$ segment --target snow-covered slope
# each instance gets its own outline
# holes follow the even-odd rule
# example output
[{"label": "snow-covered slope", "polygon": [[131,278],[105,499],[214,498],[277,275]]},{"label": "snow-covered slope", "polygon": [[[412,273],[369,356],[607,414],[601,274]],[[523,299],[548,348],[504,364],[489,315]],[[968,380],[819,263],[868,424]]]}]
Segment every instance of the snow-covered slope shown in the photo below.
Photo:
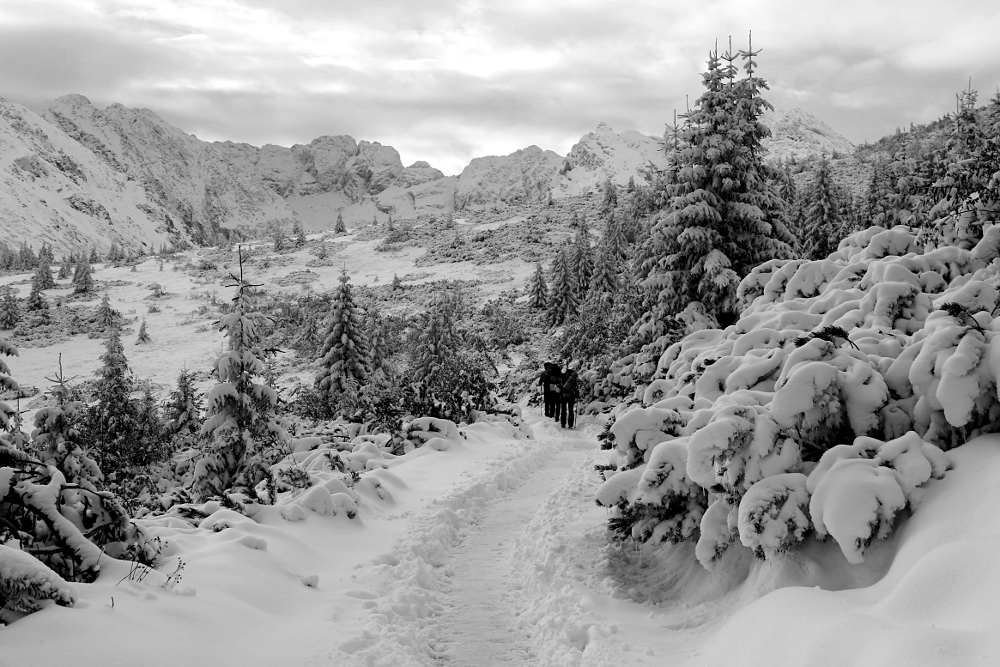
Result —
[{"label": "snow-covered slope", "polygon": [[845,156],[852,154],[854,145],[818,118],[800,109],[796,108],[789,110],[778,110],[766,112],[762,120],[772,130],[772,136],[763,142],[768,151],[768,158],[786,160],[790,158],[802,159],[810,157],[817,157],[825,153],[829,158],[836,154]]},{"label": "snow-covered slope", "polygon": [[[174,127],[149,110],[132,110],[116,103],[100,111],[81,95],[63,96],[43,112],[43,116],[89,149],[96,158],[142,182],[150,202],[162,210],[168,225],[180,225],[197,240],[215,243],[221,231],[242,225],[257,226],[272,223],[290,223],[300,214],[310,227],[326,227],[334,223],[336,210],[362,203],[391,186],[408,187],[444,177],[442,173],[423,162],[404,169],[397,150],[377,142],[357,141],[346,135],[320,137],[305,145],[259,147],[229,142],[205,142]],[[335,211],[331,217],[315,211]]]},{"label": "snow-covered slope", "polygon": [[44,241],[59,249],[88,246],[97,243],[106,248],[113,240],[134,247],[157,247],[169,237],[170,228],[152,205],[141,183],[108,160],[97,159],[91,150],[28,109],[0,98],[0,219],[0,240],[12,245],[27,241],[38,247]]}]

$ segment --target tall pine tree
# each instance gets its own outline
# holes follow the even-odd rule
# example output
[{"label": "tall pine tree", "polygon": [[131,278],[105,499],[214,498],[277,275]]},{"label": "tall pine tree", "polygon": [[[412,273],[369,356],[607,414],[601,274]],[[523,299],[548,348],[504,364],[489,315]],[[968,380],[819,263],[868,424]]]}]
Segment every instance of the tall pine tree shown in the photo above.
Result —
[{"label": "tall pine tree", "polygon": [[39,312],[43,317],[47,317],[48,304],[40,287],[38,280],[33,280],[31,289],[27,298],[25,306],[27,311],[32,312]]},{"label": "tall pine tree", "polygon": [[56,287],[56,283],[52,275],[50,264],[47,255],[41,255],[33,276],[33,282],[38,284],[40,290],[52,289]]},{"label": "tall pine tree", "polygon": [[601,245],[602,249],[606,249],[610,260],[616,264],[626,256],[626,249],[627,243],[620,222],[616,216],[609,216],[605,222],[605,229],[601,241]]},{"label": "tall pine tree", "polygon": [[369,360],[368,347],[361,310],[354,303],[348,274],[344,269],[339,279],[340,285],[332,303],[332,318],[328,326],[321,352],[320,369],[316,379],[316,386],[324,395],[331,412],[355,395],[368,378]]},{"label": "tall pine tree", "polygon": [[128,366],[119,329],[113,326],[105,345],[106,351],[101,357],[102,365],[97,371],[98,379],[94,387],[97,403],[88,409],[86,427],[86,439],[90,442],[101,469],[113,481],[128,468],[147,465],[163,457],[158,443],[143,439],[138,420],[138,404],[130,397],[136,385]]},{"label": "tall pine tree", "polygon": [[185,368],[179,374],[176,387],[170,394],[164,406],[164,416],[167,423],[166,427],[175,448],[190,446],[197,442],[199,438],[203,421],[204,400],[202,395],[195,386],[193,373]]},{"label": "tall pine tree", "polygon": [[455,311],[458,298],[450,294],[444,294],[436,297],[431,307],[425,315],[422,330],[418,336],[417,343],[413,353],[413,374],[424,390],[435,386],[443,370],[459,351],[460,340],[455,328]]},{"label": "tall pine tree", "polygon": [[576,314],[579,303],[577,283],[565,248],[560,248],[553,263],[551,271],[549,307],[549,320],[552,325],[561,325]]},{"label": "tall pine tree", "polygon": [[266,317],[254,308],[254,285],[245,279],[243,271],[243,254],[239,249],[240,276],[230,275],[236,290],[231,311],[220,319],[218,327],[228,338],[228,350],[216,360],[214,367],[219,382],[207,395],[208,415],[201,432],[208,441],[203,456],[196,465],[192,491],[201,499],[222,494],[230,489],[239,490],[259,499],[274,502],[273,494],[257,495],[255,487],[262,481],[272,481],[269,468],[287,453],[288,433],[276,414],[278,395],[274,389],[257,380],[264,375],[264,359],[274,351],[261,348],[262,330]]},{"label": "tall pine tree", "polygon": [[[72,283],[75,294],[90,294],[94,289],[94,283],[92,273],[91,264],[88,260],[81,258],[77,264],[73,276]],[[96,253],[96,248],[92,255]]]},{"label": "tall pine tree", "polygon": [[603,293],[610,294],[614,294],[618,292],[619,284],[617,260],[613,258],[613,251],[606,246],[602,245],[599,250],[590,287],[591,292],[597,294]]},{"label": "tall pine tree", "polygon": [[548,289],[543,269],[541,263],[536,263],[536,269],[530,280],[528,292],[529,298],[529,306],[533,309],[545,309],[548,303]]},{"label": "tall pine tree", "polygon": [[[735,288],[752,267],[775,257],[791,257],[794,239],[787,229],[782,201],[773,188],[773,168],[764,163],[761,141],[770,134],[759,118],[770,106],[759,93],[767,84],[755,74],[755,51],[749,50],[736,54],[711,52],[703,82],[706,89],[686,118],[676,158],[680,166],[675,183],[667,186],[668,203],[651,230],[659,263],[647,279],[647,286],[656,291],[657,299],[650,314],[651,321],[660,322],[698,300],[713,314],[733,317],[737,308]],[[738,78],[737,57],[743,58],[746,77]]]},{"label": "tall pine tree", "polygon": [[824,154],[817,167],[810,193],[810,203],[807,211],[805,237],[802,241],[804,253],[811,259],[825,259],[831,252],[835,251],[842,235],[842,222],[839,211],[840,205],[832,182],[829,162]]},{"label": "tall pine tree", "polygon": [[590,240],[589,230],[585,221],[581,220],[573,249],[572,268],[576,278],[577,291],[580,301],[584,298],[589,289],[594,270],[594,263]]},{"label": "tall pine tree", "polygon": [[0,303],[0,328],[7,329],[12,329],[20,321],[21,315],[17,300],[9,286],[6,286],[4,296]]}]

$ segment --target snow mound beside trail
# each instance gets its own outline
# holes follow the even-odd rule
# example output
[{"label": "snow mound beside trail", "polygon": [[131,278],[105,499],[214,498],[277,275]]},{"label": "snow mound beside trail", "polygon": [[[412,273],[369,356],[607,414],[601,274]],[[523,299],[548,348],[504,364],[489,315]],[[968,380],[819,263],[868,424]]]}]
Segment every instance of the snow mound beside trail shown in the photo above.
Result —
[{"label": "snow mound beside trail", "polygon": [[[610,428],[611,458],[607,484],[598,491],[598,504],[613,506],[609,526],[618,539],[669,541],[700,540],[696,552],[705,567],[713,567],[728,549],[751,549],[759,558],[773,558],[808,539],[832,536],[850,562],[861,563],[872,540],[887,539],[901,510],[916,510],[930,480],[941,478],[949,466],[947,451],[983,434],[1000,432],[1000,317],[1000,225],[992,225],[975,246],[926,249],[918,231],[907,227],[865,229],[843,240],[835,253],[822,260],[772,260],[757,267],[741,283],[737,293],[743,308],[739,321],[725,329],[702,329],[673,344],[655,342],[649,349],[663,349],[650,385],[635,387],[636,404],[621,408]],[[681,442],[687,453],[684,475],[669,465],[670,487],[685,490],[682,495],[649,493],[658,481],[645,471],[664,468],[658,448],[669,442]],[[655,526],[673,526],[700,523],[699,530],[655,530]]]}]

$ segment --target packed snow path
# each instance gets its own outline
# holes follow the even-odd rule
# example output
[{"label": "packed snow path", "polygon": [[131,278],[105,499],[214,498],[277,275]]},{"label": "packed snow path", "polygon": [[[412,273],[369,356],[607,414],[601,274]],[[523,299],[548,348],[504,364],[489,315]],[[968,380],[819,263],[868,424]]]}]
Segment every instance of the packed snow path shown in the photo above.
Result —
[{"label": "packed snow path", "polygon": [[563,430],[551,422],[541,421],[533,425],[537,439],[553,442],[558,448],[551,458],[520,486],[488,508],[453,549],[447,568],[445,607],[436,621],[439,661],[445,664],[482,667],[536,665],[538,660],[525,628],[519,626],[519,571],[527,564],[515,558],[515,547],[521,535],[552,494],[564,490],[560,483],[577,470],[575,465],[593,456],[595,441],[580,425],[576,430]]}]

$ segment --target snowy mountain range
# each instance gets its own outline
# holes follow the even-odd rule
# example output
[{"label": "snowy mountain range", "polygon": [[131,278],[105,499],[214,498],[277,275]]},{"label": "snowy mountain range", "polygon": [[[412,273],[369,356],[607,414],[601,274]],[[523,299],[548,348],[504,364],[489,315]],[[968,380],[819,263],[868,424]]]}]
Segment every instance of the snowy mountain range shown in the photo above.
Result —
[{"label": "snowy mountain range", "polygon": [[[214,244],[229,230],[242,226],[290,225],[298,219],[310,230],[330,228],[340,213],[350,226],[391,215],[398,219],[544,199],[583,195],[597,190],[607,178],[623,186],[631,177],[641,184],[648,169],[661,169],[666,165],[662,139],[632,131],[616,132],[603,123],[580,139],[565,156],[532,145],[508,155],[474,158],[458,176],[447,176],[421,160],[405,168],[395,148],[342,135],[320,137],[304,145],[283,146],[203,141],[171,125],[152,111],[114,104],[99,110],[83,95],[66,95],[39,113],[0,99],[0,220],[0,240],[9,244],[49,242],[59,251],[93,245],[106,248],[113,242],[147,250],[177,240]],[[768,143],[779,157],[850,150],[850,144],[817,119],[799,110],[774,114],[775,135]]]}]

